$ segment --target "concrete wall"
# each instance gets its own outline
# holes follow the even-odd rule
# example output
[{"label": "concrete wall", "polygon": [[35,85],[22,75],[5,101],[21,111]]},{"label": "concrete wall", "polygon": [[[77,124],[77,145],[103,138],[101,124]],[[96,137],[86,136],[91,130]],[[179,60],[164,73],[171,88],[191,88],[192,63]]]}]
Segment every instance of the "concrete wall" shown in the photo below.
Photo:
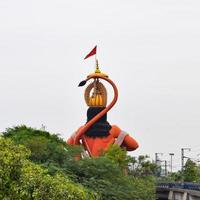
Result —
[{"label": "concrete wall", "polygon": [[158,186],[157,191],[157,199],[160,200],[200,200],[200,191],[189,190],[179,189],[159,188]]}]

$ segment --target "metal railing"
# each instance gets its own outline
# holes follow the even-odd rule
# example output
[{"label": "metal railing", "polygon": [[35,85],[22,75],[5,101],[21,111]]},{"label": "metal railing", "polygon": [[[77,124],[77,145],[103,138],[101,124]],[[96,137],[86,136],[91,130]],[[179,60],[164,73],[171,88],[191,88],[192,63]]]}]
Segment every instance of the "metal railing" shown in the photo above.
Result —
[{"label": "metal railing", "polygon": [[161,188],[176,189],[184,189],[191,190],[200,191],[200,183],[193,183],[185,182],[181,183],[173,182],[159,182],[158,184],[157,182],[157,187]]}]

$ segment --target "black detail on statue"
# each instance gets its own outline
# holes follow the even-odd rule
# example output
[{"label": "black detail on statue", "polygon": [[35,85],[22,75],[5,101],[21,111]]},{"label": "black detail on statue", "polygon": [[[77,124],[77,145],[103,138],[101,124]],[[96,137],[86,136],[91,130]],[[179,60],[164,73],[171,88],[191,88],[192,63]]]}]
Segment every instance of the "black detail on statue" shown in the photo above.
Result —
[{"label": "black detail on statue", "polygon": [[[103,116],[94,124],[86,131],[85,135],[89,137],[106,137],[110,135],[110,133],[109,132],[112,127],[111,126],[107,120],[107,114],[106,114]],[[89,107],[87,113],[87,122],[91,120],[94,117],[103,110],[106,108],[104,107]]]}]

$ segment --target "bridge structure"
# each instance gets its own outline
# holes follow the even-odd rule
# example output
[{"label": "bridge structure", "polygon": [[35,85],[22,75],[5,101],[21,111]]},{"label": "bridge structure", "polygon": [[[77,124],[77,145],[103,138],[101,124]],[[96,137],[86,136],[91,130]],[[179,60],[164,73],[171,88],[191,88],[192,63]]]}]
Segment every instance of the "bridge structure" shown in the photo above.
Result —
[{"label": "bridge structure", "polygon": [[156,192],[157,200],[200,200],[200,184],[192,183],[186,183],[182,182],[184,183],[158,183],[156,190]]}]

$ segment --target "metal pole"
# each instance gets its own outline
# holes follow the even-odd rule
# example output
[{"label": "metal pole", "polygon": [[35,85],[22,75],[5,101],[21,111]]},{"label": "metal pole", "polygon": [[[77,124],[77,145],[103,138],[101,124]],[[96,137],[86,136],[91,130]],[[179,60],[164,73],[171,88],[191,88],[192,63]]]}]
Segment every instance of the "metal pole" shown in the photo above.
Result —
[{"label": "metal pole", "polygon": [[181,148],[181,171],[183,171],[184,165],[184,150],[185,149]]},{"label": "metal pole", "polygon": [[188,157],[185,157],[184,152],[186,150],[191,151],[191,148],[181,148],[181,170],[183,173],[184,167],[184,158],[186,158]]},{"label": "metal pole", "polygon": [[155,153],[155,163],[157,166],[158,160],[158,153]]},{"label": "metal pole", "polygon": [[160,161],[158,155],[163,155],[163,153],[155,153],[155,162],[158,166],[158,162]]},{"label": "metal pole", "polygon": [[165,159],[165,176],[167,176],[167,161]]},{"label": "metal pole", "polygon": [[[163,155],[163,153],[155,153],[155,163],[157,166],[158,167],[162,167],[160,165],[160,161],[161,161],[158,156],[159,155]],[[156,176],[160,176],[161,171],[159,170],[161,169],[157,169],[156,172]]]},{"label": "metal pole", "polygon": [[170,170],[172,174],[172,167],[173,169],[172,165],[173,167],[172,162],[172,158],[174,155],[174,153],[169,153],[169,154],[171,158],[170,166],[171,170]]}]

